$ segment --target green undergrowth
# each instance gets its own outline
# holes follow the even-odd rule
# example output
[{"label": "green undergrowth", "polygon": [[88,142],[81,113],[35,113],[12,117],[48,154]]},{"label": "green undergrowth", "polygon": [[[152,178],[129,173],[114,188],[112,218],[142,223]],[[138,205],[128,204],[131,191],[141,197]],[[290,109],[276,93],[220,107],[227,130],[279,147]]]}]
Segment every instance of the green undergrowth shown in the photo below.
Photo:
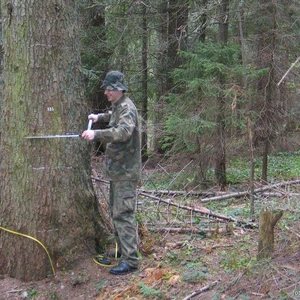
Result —
[{"label": "green undergrowth", "polygon": [[[142,208],[138,212],[139,221],[147,225],[149,229],[160,227],[169,228],[195,229],[197,233],[168,235],[167,241],[162,240],[161,235],[157,240],[164,248],[166,252],[161,261],[162,266],[179,270],[180,277],[183,283],[205,285],[209,282],[222,278],[222,283],[227,290],[225,279],[231,280],[235,286],[235,278],[243,278],[246,288],[250,279],[259,278],[265,273],[266,266],[276,274],[282,271],[277,269],[282,265],[277,265],[273,268],[275,262],[271,260],[257,261],[258,227],[244,227],[240,224],[252,224],[250,213],[250,197],[229,198],[224,200],[201,203],[203,196],[175,194],[166,195],[157,193],[157,197],[188,207],[204,207],[224,216],[243,221],[244,223],[230,222],[231,230],[227,232],[217,230],[227,228],[228,224],[215,222],[199,213],[193,212],[163,203],[159,203],[145,197]],[[286,259],[287,255],[293,256],[299,249],[298,235],[300,223],[300,211],[298,197],[297,186],[291,186],[287,191],[287,195],[277,196],[267,193],[255,194],[254,203],[254,224],[259,222],[259,214],[262,208],[269,208],[275,211],[284,211],[283,216],[276,225],[276,255]],[[277,153],[269,156],[268,169],[268,179],[270,183],[274,183],[292,180],[299,177],[300,167],[300,152],[295,154],[285,153]],[[195,179],[190,170],[176,173],[160,169],[157,173],[153,172],[144,187],[153,190],[188,190],[187,185]],[[249,190],[250,162],[235,157],[228,164],[227,170],[228,190],[233,192]],[[162,287],[160,291],[140,284],[140,293],[145,296],[160,297],[168,292]],[[255,172],[257,182],[261,173],[262,159],[258,158],[255,162]],[[251,299],[251,291],[243,290],[239,294],[240,299]],[[215,289],[214,299],[218,299],[222,294],[221,286]],[[284,282],[280,299],[288,299],[282,294],[291,293],[290,289],[286,291]],[[297,273],[292,269],[286,268],[282,270]],[[212,185],[213,190],[217,185]],[[203,191],[200,186],[199,190]]]},{"label": "green undergrowth", "polygon": [[[171,172],[162,168],[157,168],[157,170],[143,179],[143,187],[154,190],[164,189],[169,190],[180,190],[203,189],[203,187],[210,188],[210,186],[215,186],[213,169],[208,169],[205,175],[205,182],[199,182],[199,174],[200,170],[195,166],[194,168],[189,167],[188,170],[182,170],[178,172]],[[300,151],[294,153],[280,152],[268,156],[268,182],[272,183],[282,181],[294,179],[300,177]],[[226,177],[228,185],[237,185],[249,182],[251,166],[250,159],[235,157],[228,161],[227,160],[226,171]],[[255,172],[255,181],[261,181],[262,165],[262,157],[259,157],[254,160]]]},{"label": "green undergrowth", "polygon": [[[300,152],[293,153],[279,152],[268,156],[268,182],[275,182],[289,180],[292,178],[298,178],[300,174]],[[228,163],[227,170],[227,179],[228,183],[236,184],[237,183],[242,183],[249,180],[250,168],[250,161],[244,159],[238,158],[234,158]],[[262,157],[254,159],[255,175],[255,180],[261,180],[262,161]]]}]

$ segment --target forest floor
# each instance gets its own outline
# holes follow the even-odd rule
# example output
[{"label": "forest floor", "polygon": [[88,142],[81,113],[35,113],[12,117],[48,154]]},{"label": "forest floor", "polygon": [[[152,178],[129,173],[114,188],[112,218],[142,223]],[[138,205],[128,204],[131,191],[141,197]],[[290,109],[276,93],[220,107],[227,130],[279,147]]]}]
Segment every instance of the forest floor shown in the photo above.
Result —
[{"label": "forest floor", "polygon": [[219,229],[209,233],[182,231],[173,232],[164,228],[148,237],[141,237],[151,242],[151,250],[146,254],[142,254],[138,271],[122,276],[110,275],[108,267],[103,267],[95,263],[89,252],[77,262],[72,270],[57,271],[55,275],[41,281],[24,283],[16,279],[4,276],[0,277],[0,299],[26,299],[45,300],[51,299],[68,300],[93,299],[98,300],[115,299],[204,299],[300,299],[300,215],[294,215],[289,227],[277,225],[275,231],[275,249],[273,257],[267,260],[256,261],[258,246],[258,229],[253,227],[242,227],[236,226],[228,230]]},{"label": "forest floor", "polygon": [[[190,261],[183,265],[179,264],[169,264],[169,256],[182,256],[181,260],[184,261],[187,249],[182,248],[182,242],[186,243],[184,235],[172,235],[167,237],[165,246],[156,246],[150,258],[143,257],[139,270],[133,273],[121,276],[110,275],[107,268],[96,265],[91,257],[84,257],[71,271],[60,271],[54,276],[41,281],[24,283],[12,278],[4,277],[0,279],[0,299],[60,299],[64,300],[95,299],[99,300],[112,299],[228,299],[300,299],[300,259],[299,250],[288,254],[282,248],[276,252],[273,258],[253,267],[248,267],[241,264],[234,272],[224,269],[225,252],[232,252],[231,261],[227,261],[228,266],[238,264],[239,253],[235,252],[238,244],[242,243],[244,235],[251,235],[249,241],[253,241],[253,249],[247,247],[248,255],[255,258],[257,239],[257,232],[237,232],[233,235],[214,238],[205,238],[198,242],[194,239],[191,243],[193,248]],[[197,268],[197,261],[201,263],[201,268]]]}]

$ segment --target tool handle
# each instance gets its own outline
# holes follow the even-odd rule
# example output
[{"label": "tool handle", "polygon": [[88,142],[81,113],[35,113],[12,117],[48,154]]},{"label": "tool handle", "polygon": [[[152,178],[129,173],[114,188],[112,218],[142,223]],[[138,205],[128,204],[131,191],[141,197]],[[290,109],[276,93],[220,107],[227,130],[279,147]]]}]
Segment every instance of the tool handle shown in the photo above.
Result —
[{"label": "tool handle", "polygon": [[93,122],[93,119],[89,119],[88,124],[87,130],[91,130]]}]

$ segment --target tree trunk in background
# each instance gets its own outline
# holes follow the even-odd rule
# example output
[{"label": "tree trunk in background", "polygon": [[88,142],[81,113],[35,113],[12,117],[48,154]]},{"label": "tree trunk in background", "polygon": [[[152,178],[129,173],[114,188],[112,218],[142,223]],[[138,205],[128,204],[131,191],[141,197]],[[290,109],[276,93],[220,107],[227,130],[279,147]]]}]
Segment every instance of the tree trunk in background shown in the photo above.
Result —
[{"label": "tree trunk in background", "polygon": [[145,161],[148,159],[148,149],[147,142],[148,138],[147,134],[148,114],[148,24],[147,9],[146,5],[142,5],[142,13],[143,17],[142,22],[143,33],[142,38],[142,160]]},{"label": "tree trunk in background", "polygon": [[206,38],[207,20],[207,10],[208,0],[202,0],[202,7],[203,11],[201,11],[200,23],[200,27],[199,40],[203,43],[205,42]]},{"label": "tree trunk in background", "polygon": [[[216,151],[216,155],[215,174],[217,182],[222,189],[224,189],[226,184],[226,156],[225,133],[225,108],[226,100],[224,95],[220,95],[217,99],[217,115],[216,119],[217,127],[216,143],[215,147]],[[222,0],[220,6],[221,11],[219,21],[219,35],[218,39],[220,44],[226,46],[228,39],[228,32],[229,4],[229,0]],[[225,79],[223,74],[219,74],[218,79],[221,90],[224,90]]]},{"label": "tree trunk in background", "polygon": [[107,72],[109,69],[108,64],[112,51],[108,49],[106,45],[107,43],[105,21],[105,5],[97,4],[97,6],[93,0],[84,0],[82,5],[79,11],[81,23],[81,37],[82,64],[87,72],[98,72],[100,75],[95,78],[93,76],[85,78],[88,102],[90,107],[90,112],[96,112],[94,113],[102,112],[110,106],[104,93],[100,88]]},{"label": "tree trunk in background", "polygon": [[[82,66],[87,74],[84,79],[87,102],[89,106],[89,113],[97,113],[106,111],[110,109],[110,103],[108,102],[103,90],[100,89],[106,74],[109,70],[109,59],[112,54],[112,50],[108,49],[107,43],[107,39],[105,11],[105,5],[101,4],[95,4],[95,0],[83,0],[79,12],[81,24],[80,23],[81,33],[81,52]],[[100,155],[104,153],[105,149],[105,145],[100,142],[95,142],[92,146],[96,155]],[[93,129],[101,129],[106,128],[108,124],[102,123],[93,123]]]},{"label": "tree trunk in background", "polygon": [[153,133],[153,148],[159,152],[161,151],[159,143],[160,141],[160,134],[163,130],[165,117],[164,109],[164,97],[170,92],[174,93],[175,89],[171,75],[171,73],[175,68],[179,67],[181,62],[178,55],[180,51],[186,49],[187,37],[188,9],[188,0],[178,0],[164,1],[162,0],[159,7],[159,14],[160,18],[159,25],[159,44],[161,47],[159,54],[157,72],[159,74],[158,83],[159,89],[158,102],[155,106],[155,112],[154,123],[155,129]]},{"label": "tree trunk in background", "polygon": [[[188,13],[188,0],[169,0],[168,17],[168,43],[167,54],[168,72],[172,71],[180,66],[181,62],[179,55],[179,51],[187,49],[187,35]],[[168,91],[174,92],[173,81],[171,75],[168,78]]]},{"label": "tree trunk in background", "polygon": [[[87,142],[79,138],[26,140],[25,136],[34,135],[74,133],[79,134],[86,128],[87,107],[84,102],[78,42],[78,27],[74,2],[53,0],[43,1],[26,0],[2,3],[2,11],[5,55],[4,60],[4,78],[5,86],[3,103],[1,137],[0,185],[1,197],[0,213],[1,217],[0,226],[15,232],[0,231],[0,272],[24,281],[39,280],[52,273],[51,259],[55,268],[67,268],[87,250],[95,248],[95,236],[98,231],[104,236],[105,232],[101,232],[98,227],[101,223],[90,178],[90,154]],[[51,261],[39,243],[18,233],[30,236],[41,242],[49,252]]]},{"label": "tree trunk in background", "polygon": [[152,140],[152,147],[155,152],[160,152],[160,141],[162,134],[164,126],[164,121],[161,114],[164,110],[164,102],[163,97],[167,94],[168,88],[167,84],[168,80],[167,63],[166,55],[167,51],[168,30],[167,26],[168,14],[167,12],[168,8],[168,2],[161,0],[158,9],[158,17],[157,24],[158,30],[158,40],[157,63],[156,72],[154,72],[158,75],[156,78],[156,84],[158,92],[156,103],[154,104],[153,115],[153,128],[151,128]]},{"label": "tree trunk in background", "polygon": [[275,57],[279,55],[278,48],[278,30],[277,26],[278,22],[278,14],[276,1],[265,0],[260,3],[258,15],[260,16],[257,34],[258,38],[257,43],[258,48],[257,55],[257,69],[268,69],[268,71],[265,75],[260,77],[257,86],[258,95],[262,95],[258,102],[261,108],[260,117],[256,123],[254,128],[255,140],[261,142],[263,161],[261,178],[263,183],[267,183],[268,156],[271,148],[271,143],[275,140],[278,133],[282,131],[282,118],[284,115],[283,107],[280,98],[280,94],[278,89],[276,80],[277,74],[277,63],[276,60],[280,59]]}]

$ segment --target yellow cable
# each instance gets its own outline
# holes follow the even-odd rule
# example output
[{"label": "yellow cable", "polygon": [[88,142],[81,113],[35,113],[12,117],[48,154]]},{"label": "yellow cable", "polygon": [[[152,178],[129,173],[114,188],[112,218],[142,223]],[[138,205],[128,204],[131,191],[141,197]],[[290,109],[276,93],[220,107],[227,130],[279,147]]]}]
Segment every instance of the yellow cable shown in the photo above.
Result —
[{"label": "yellow cable", "polygon": [[118,256],[117,252],[118,254],[118,245],[116,242],[115,251],[115,259],[117,259],[117,254]]},{"label": "yellow cable", "polygon": [[0,226],[0,230],[1,229],[10,233],[22,236],[33,240],[42,246],[46,253],[50,262],[53,274],[55,275],[55,272],[53,264],[49,253],[45,246],[38,240],[35,238],[25,234],[17,232],[14,231]]},{"label": "yellow cable", "polygon": [[115,266],[118,264],[108,265],[100,263],[94,258],[93,257],[93,261],[97,264],[103,267],[109,267],[110,268]]},{"label": "yellow cable", "polygon": [[[113,267],[117,265],[118,264],[110,265],[112,264],[106,265],[108,264],[103,264],[99,262],[94,258],[93,257],[93,261],[97,264],[104,267]],[[115,258],[117,261],[117,253],[118,249],[118,245],[116,242],[115,253]],[[103,255],[98,255],[96,256],[100,258],[100,259],[104,257]]]}]

